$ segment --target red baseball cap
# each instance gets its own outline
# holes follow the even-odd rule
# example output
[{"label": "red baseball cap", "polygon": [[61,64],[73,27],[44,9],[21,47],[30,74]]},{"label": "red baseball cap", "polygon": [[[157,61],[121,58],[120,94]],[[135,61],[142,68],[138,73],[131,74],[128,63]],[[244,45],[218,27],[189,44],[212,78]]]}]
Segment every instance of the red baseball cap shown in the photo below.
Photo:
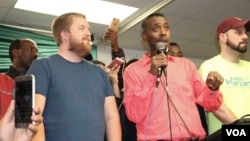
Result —
[{"label": "red baseball cap", "polygon": [[219,35],[220,33],[224,33],[228,31],[230,29],[237,29],[245,26],[246,30],[249,31],[250,31],[250,20],[243,20],[237,17],[230,17],[221,22],[217,28],[216,36],[218,40],[219,39]]}]

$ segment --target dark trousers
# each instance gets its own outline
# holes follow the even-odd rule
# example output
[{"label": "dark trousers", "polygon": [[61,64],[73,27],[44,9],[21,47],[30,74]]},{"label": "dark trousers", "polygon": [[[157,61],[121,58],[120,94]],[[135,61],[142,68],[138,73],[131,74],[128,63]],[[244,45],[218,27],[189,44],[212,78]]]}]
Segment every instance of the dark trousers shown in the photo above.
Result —
[{"label": "dark trousers", "polygon": [[120,105],[122,101],[121,99],[116,98],[116,102],[119,109],[120,120],[121,124],[122,132],[122,141],[137,141],[137,134],[136,127],[135,123],[131,122],[127,117],[126,115],[125,108],[122,104],[120,107]]},{"label": "dark trousers", "polygon": [[206,133],[206,137],[208,134],[208,127],[206,117],[205,111],[203,107],[197,104],[196,103],[197,106],[201,121],[203,127]]}]

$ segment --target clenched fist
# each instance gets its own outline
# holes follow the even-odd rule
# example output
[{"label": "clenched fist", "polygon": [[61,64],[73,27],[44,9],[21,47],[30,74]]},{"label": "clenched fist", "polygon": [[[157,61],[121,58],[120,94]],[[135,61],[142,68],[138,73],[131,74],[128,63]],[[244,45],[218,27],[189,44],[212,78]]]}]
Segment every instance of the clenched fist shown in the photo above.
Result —
[{"label": "clenched fist", "polygon": [[211,71],[211,73],[210,71],[207,77],[206,82],[206,83],[209,88],[214,91],[218,90],[221,84],[223,83],[224,79],[219,73],[215,71]]}]

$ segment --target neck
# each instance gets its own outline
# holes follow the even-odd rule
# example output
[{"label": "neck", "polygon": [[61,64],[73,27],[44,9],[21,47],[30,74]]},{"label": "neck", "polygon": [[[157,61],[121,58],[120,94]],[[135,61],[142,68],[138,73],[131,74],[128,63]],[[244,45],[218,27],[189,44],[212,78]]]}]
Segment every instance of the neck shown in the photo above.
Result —
[{"label": "neck", "polygon": [[220,55],[226,60],[233,63],[238,63],[240,59],[240,55],[242,55],[236,51],[232,50],[229,51],[229,50],[225,51],[221,51]]},{"label": "neck", "polygon": [[12,67],[21,72],[26,72],[27,70],[27,68],[22,66],[17,63],[13,63],[12,66]]},{"label": "neck", "polygon": [[151,49],[150,50],[149,52],[151,59],[154,55],[155,57],[155,50]]},{"label": "neck", "polygon": [[83,57],[82,57],[71,51],[70,51],[66,48],[64,48],[60,46],[58,52],[59,55],[65,59],[71,62],[75,62],[76,63],[82,61]]}]

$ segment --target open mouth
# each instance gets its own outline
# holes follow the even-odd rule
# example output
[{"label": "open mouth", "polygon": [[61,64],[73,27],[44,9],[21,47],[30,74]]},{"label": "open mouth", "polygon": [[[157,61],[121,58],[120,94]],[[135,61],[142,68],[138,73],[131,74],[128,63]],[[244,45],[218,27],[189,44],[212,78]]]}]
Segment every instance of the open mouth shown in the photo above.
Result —
[{"label": "open mouth", "polygon": [[164,39],[162,39],[157,42],[161,42],[167,44],[168,42],[168,40]]}]

